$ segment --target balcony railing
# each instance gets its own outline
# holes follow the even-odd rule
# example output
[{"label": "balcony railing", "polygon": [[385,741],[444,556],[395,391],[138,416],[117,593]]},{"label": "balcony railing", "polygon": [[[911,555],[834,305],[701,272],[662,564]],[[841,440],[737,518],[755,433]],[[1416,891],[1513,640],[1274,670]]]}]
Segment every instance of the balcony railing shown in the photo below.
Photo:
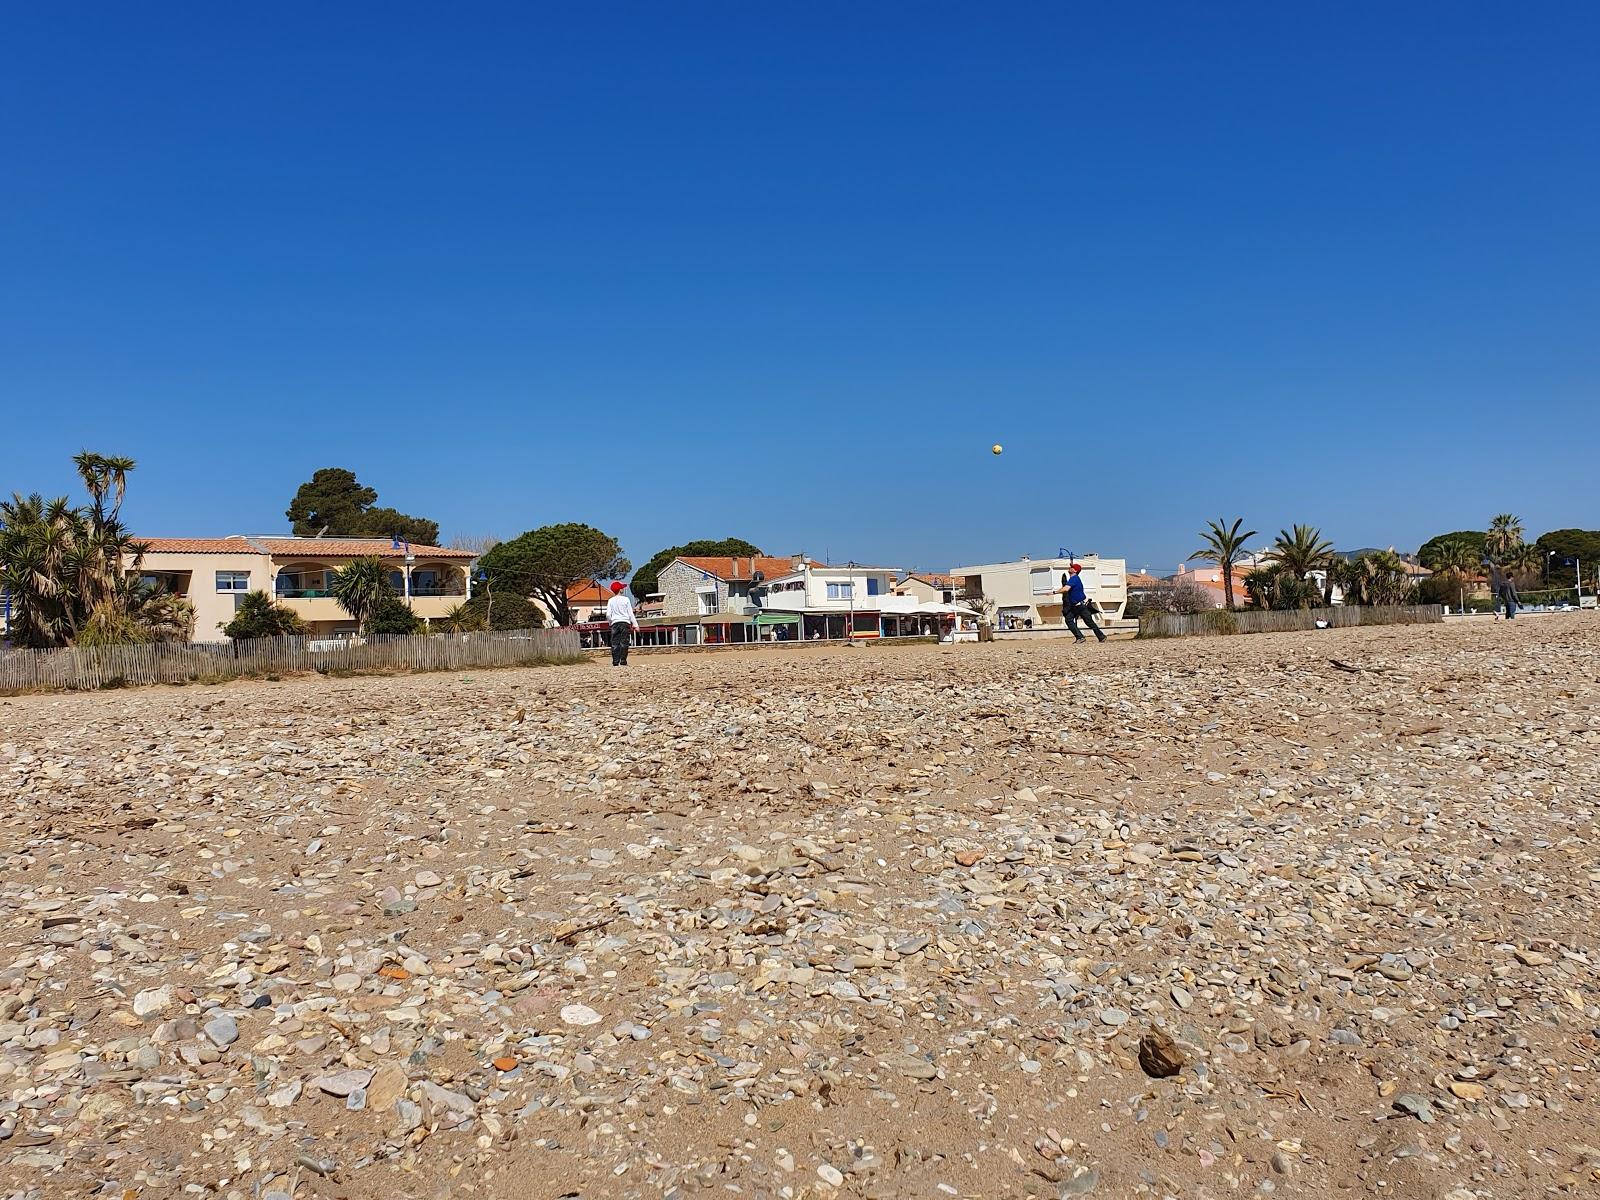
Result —
[{"label": "balcony railing", "polygon": [[[326,589],[292,588],[280,587],[275,590],[275,596],[280,599],[311,599],[332,597],[332,592]],[[429,597],[458,596],[465,600],[465,596],[462,591],[444,586],[412,586],[410,594],[414,597]]]}]

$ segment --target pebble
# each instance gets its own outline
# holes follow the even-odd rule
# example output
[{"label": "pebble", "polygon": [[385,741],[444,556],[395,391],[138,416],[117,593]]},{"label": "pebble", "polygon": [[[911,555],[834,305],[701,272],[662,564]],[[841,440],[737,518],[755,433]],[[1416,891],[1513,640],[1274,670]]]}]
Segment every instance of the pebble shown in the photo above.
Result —
[{"label": "pebble", "polygon": [[219,1048],[226,1048],[238,1040],[240,1033],[237,1023],[231,1016],[223,1014],[208,1021],[204,1027],[205,1036]]},{"label": "pebble", "polygon": [[173,1004],[173,994],[171,986],[162,986],[138,992],[133,1001],[133,1012],[136,1017],[147,1018],[164,1013]]}]

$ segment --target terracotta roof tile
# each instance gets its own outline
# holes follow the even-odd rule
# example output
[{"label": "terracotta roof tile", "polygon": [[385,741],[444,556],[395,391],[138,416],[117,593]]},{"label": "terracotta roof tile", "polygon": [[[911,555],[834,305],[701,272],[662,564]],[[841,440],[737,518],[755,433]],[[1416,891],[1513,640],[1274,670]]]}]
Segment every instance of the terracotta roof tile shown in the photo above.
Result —
[{"label": "terracotta roof tile", "polygon": [[751,580],[754,571],[760,571],[767,580],[794,573],[795,569],[795,557],[752,556],[681,556],[676,560],[726,581]]},{"label": "terracotta roof tile", "polygon": [[[405,554],[387,538],[257,538],[253,540],[264,546],[275,556],[357,557],[368,556],[399,559]],[[469,560],[477,556],[471,551],[412,544],[409,552],[416,558],[436,558]]]},{"label": "terracotta roof tile", "polygon": [[232,554],[259,554],[263,552],[239,535],[225,538],[154,538],[144,539],[151,553]]},{"label": "terracotta roof tile", "polygon": [[[399,559],[404,554],[387,538],[287,538],[247,537],[236,535],[224,538],[145,538],[151,553],[246,554],[270,554],[275,557],[348,557],[375,556],[386,559]],[[413,544],[410,549],[415,558],[468,560],[476,557],[475,552]]]}]

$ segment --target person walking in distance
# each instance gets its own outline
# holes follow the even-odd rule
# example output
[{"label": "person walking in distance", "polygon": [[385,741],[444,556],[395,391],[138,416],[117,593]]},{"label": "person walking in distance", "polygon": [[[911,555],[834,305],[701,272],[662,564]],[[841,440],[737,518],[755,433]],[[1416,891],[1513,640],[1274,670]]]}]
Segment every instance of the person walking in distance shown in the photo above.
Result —
[{"label": "person walking in distance", "polygon": [[630,638],[638,629],[638,623],[632,603],[625,590],[625,584],[620,581],[613,581],[610,586],[612,594],[607,603],[607,614],[613,667],[628,665]]},{"label": "person walking in distance", "polygon": [[1520,600],[1514,583],[1509,573],[1501,573],[1498,589],[1498,597],[1503,608],[1506,620],[1513,619]]},{"label": "person walking in distance", "polygon": [[1077,642],[1082,643],[1087,641],[1077,624],[1081,619],[1102,643],[1108,639],[1095,620],[1094,611],[1081,578],[1081,564],[1072,563],[1067,574],[1063,576],[1063,586],[1056,591],[1063,596],[1063,611],[1064,619]]}]

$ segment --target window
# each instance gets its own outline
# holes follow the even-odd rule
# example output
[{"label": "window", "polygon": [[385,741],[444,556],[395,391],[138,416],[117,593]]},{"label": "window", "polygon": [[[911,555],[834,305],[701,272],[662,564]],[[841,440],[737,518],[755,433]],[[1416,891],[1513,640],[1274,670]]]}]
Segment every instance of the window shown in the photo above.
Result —
[{"label": "window", "polygon": [[827,600],[852,600],[854,595],[852,582],[827,582]]},{"label": "window", "polygon": [[868,576],[866,580],[866,594],[869,596],[875,596],[881,594],[882,581],[879,577],[873,576]]},{"label": "window", "polygon": [[720,612],[719,594],[716,589],[698,592],[699,609],[700,615],[712,615]]},{"label": "window", "polygon": [[217,571],[215,576],[216,580],[216,589],[218,593],[235,592],[243,593],[250,590],[249,571]]},{"label": "window", "polygon": [[1049,594],[1055,592],[1054,572],[1052,568],[1035,568],[1030,571],[1031,594],[1036,595]]}]

